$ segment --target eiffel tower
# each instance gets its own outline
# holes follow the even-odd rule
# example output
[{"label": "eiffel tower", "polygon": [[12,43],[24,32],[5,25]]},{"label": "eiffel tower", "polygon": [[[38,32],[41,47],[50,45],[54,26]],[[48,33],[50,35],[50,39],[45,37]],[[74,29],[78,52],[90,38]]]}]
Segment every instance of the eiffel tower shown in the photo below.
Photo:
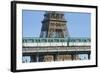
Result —
[{"label": "eiffel tower", "polygon": [[[60,12],[50,11],[46,12],[45,12],[43,21],[42,22],[42,26],[40,36],[40,38],[65,38],[69,37],[69,34],[67,26],[67,22],[64,16],[64,13]],[[62,60],[60,61],[65,60],[71,60],[71,55],[57,55],[56,58],[57,61]],[[44,58],[43,62],[44,61],[52,61],[53,60],[53,56],[51,55],[45,55]],[[77,58],[76,56],[75,58]],[[56,49],[56,46],[55,47]]]},{"label": "eiffel tower", "polygon": [[50,12],[46,12],[44,15],[44,18],[42,22],[42,26],[40,36],[40,38],[65,38],[69,36],[69,35],[66,24],[67,21],[66,20],[63,13],[62,12],[48,11]]}]

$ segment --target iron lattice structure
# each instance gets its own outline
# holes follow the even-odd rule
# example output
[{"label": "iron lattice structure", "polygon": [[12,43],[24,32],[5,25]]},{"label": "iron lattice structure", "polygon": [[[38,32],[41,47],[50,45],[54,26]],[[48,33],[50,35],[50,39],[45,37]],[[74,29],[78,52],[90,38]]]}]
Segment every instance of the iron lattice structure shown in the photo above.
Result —
[{"label": "iron lattice structure", "polygon": [[61,12],[57,12],[53,11],[53,13],[51,10],[50,12],[46,12],[44,15],[44,20],[42,22],[42,26],[40,36],[42,38],[64,38],[69,36],[68,30],[67,29],[67,25],[66,27],[67,23],[66,25],[67,22],[65,18],[63,13]]}]

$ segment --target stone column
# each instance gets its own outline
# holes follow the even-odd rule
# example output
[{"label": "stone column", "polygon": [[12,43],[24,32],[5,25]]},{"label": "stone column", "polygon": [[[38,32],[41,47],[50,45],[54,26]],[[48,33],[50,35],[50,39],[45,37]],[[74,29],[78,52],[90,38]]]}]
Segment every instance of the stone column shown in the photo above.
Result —
[{"label": "stone column", "polygon": [[53,56],[54,59],[52,60],[56,61],[57,59],[57,55],[56,54],[54,55]]},{"label": "stone column", "polygon": [[39,54],[37,52],[36,57],[36,62],[39,62]]},{"label": "stone column", "polygon": [[35,62],[35,55],[30,55],[31,59],[31,62]]},{"label": "stone column", "polygon": [[44,56],[44,62],[49,62],[53,61],[53,55],[48,55]]},{"label": "stone column", "polygon": [[90,60],[90,52],[88,55],[88,60]]},{"label": "stone column", "polygon": [[74,57],[72,53],[71,58],[73,61],[74,59]]},{"label": "stone column", "polygon": [[71,54],[66,54],[68,55],[63,55],[64,62],[66,60],[72,60],[72,58]]}]

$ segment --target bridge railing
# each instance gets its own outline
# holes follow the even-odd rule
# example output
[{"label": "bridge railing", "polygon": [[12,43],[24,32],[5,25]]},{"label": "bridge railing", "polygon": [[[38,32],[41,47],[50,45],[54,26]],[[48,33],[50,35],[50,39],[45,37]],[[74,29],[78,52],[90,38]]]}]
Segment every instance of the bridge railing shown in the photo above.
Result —
[{"label": "bridge railing", "polygon": [[62,51],[90,51],[90,42],[91,42],[90,38],[24,38],[23,41],[23,52],[27,52],[25,51],[30,52],[47,52]]},{"label": "bridge railing", "polygon": [[90,51],[91,49],[90,48],[92,47],[88,46],[86,47],[62,47],[64,48],[58,47],[51,47],[39,48],[25,48],[23,49],[23,53],[26,52],[59,52],[70,51],[74,51],[72,52],[77,51]]},{"label": "bridge railing", "polygon": [[30,38],[26,37],[28,38],[23,38],[23,43],[45,43],[58,42],[56,43],[63,42],[90,42],[91,41],[90,38]]},{"label": "bridge railing", "polygon": [[23,38],[23,46],[27,46],[31,47],[38,46],[89,46],[90,44],[90,40],[91,42],[90,38]]}]

